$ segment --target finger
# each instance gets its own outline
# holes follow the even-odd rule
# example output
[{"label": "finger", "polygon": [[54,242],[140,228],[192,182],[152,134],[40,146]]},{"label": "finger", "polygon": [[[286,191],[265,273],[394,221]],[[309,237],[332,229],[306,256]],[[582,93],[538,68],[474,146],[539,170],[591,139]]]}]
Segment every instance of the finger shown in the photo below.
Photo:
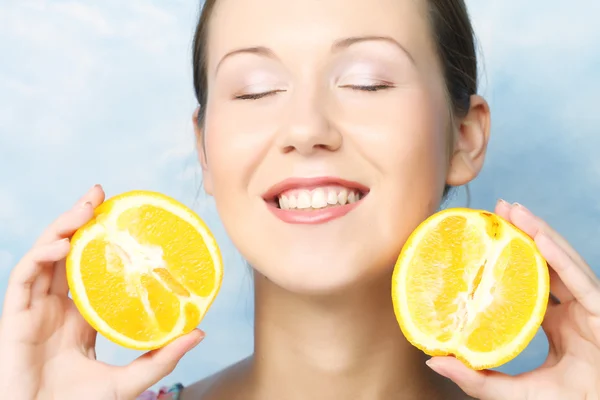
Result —
[{"label": "finger", "polygon": [[51,268],[55,262],[66,257],[69,251],[70,247],[68,239],[63,239],[49,244],[33,248],[15,267],[11,273],[6,291],[4,306],[4,312],[17,312],[25,309],[29,307],[31,301],[32,291],[32,286],[41,273],[47,268]]},{"label": "finger", "polygon": [[564,238],[553,229],[543,220],[535,215],[525,207],[515,202],[510,214],[510,221],[516,226],[528,234],[531,238],[535,238],[539,233],[543,232],[555,242],[583,269],[591,276],[595,276],[594,273],[581,256]]},{"label": "finger", "polygon": [[427,361],[427,365],[433,370],[439,374],[451,380],[461,388],[466,394],[477,399],[484,400],[503,400],[507,399],[516,400],[525,399],[526,395],[516,380],[512,377],[498,372],[486,370],[482,371],[473,370],[467,367],[461,362],[453,357],[434,357]]},{"label": "finger", "polygon": [[76,343],[80,343],[82,353],[89,357],[91,359],[95,359],[96,357],[95,349],[97,337],[97,332],[85,319],[81,314],[73,302],[68,302],[66,311],[67,315],[65,319],[66,328],[66,332],[68,332],[72,335],[68,339]]},{"label": "finger", "polygon": [[69,237],[78,229],[92,218],[93,214],[93,209],[100,205],[104,200],[105,195],[103,190],[100,185],[95,185],[79,200],[73,208],[63,214],[57,219],[45,230],[37,241],[36,245],[48,243],[64,238]]},{"label": "finger", "polygon": [[560,359],[561,355],[565,354],[565,351],[563,347],[563,342],[561,339],[561,319],[564,319],[564,311],[553,307],[553,304],[549,304],[543,319],[541,326],[547,339],[549,345],[548,354],[544,366],[551,366],[556,364]]},{"label": "finger", "polygon": [[[56,237],[70,236],[80,227],[89,221],[94,216],[93,206],[89,201],[66,213],[59,218],[60,223],[53,228],[60,231],[54,233]],[[59,291],[63,292],[64,287],[66,284],[66,274],[63,268],[57,268],[56,267],[45,269],[38,277],[33,284],[32,291],[32,301],[47,295],[54,281],[58,282],[64,279],[64,283],[59,285]],[[52,236],[52,228],[48,233]]]},{"label": "finger", "polygon": [[[89,221],[93,216],[93,205],[89,202],[82,204],[84,205],[73,209],[59,217],[46,231],[38,241],[37,246],[43,246],[47,241],[53,242],[70,236],[80,227]],[[38,276],[34,283],[31,291],[32,299],[47,295],[54,279],[55,273],[59,273],[60,276],[66,276],[63,272],[56,268],[52,268],[44,271]]]},{"label": "finger", "polygon": [[55,264],[51,281],[49,289],[49,293],[64,296],[68,296],[69,289],[66,274],[66,264],[64,258]]},{"label": "finger", "polygon": [[50,293],[58,295],[68,295],[68,285],[67,281],[65,260],[64,258],[53,264],[55,266],[44,269],[33,284],[32,289],[32,301],[42,298]]},{"label": "finger", "polygon": [[86,194],[85,194],[76,202],[74,207],[81,206],[88,202],[92,203],[93,207],[94,208],[98,207],[104,200],[105,194],[104,190],[100,184],[96,184],[91,188],[90,188]]},{"label": "finger", "polygon": [[508,221],[510,221],[510,211],[512,207],[512,205],[502,199],[499,199],[496,205],[495,210],[495,214],[499,215],[499,216]]},{"label": "finger", "polygon": [[134,398],[172,372],[179,361],[186,353],[200,343],[205,336],[202,331],[196,329],[190,333],[175,340],[163,348],[146,353],[127,366],[117,368],[115,375],[115,379],[117,383],[119,398]]},{"label": "finger", "polygon": [[37,300],[41,299],[48,295],[49,290],[54,272],[55,264],[54,262],[53,264],[41,269],[39,274],[32,284],[31,287],[31,297],[30,302],[33,303]]},{"label": "finger", "polygon": [[552,299],[554,303],[565,303],[573,300],[574,298],[573,296],[560,277],[554,269],[550,268],[549,270],[550,282],[550,293],[556,298]]},{"label": "finger", "polygon": [[551,267],[557,274],[573,297],[589,312],[600,317],[600,283],[598,279],[590,276],[549,236],[545,233],[539,233],[535,238],[535,242],[543,257],[547,260]]}]

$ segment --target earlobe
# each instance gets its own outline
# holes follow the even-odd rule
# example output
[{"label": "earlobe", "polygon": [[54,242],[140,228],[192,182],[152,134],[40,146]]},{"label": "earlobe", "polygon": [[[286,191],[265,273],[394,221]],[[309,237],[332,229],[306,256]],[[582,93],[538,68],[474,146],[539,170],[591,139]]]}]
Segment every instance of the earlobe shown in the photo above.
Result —
[{"label": "earlobe", "polygon": [[485,158],[490,132],[490,112],[488,103],[480,96],[474,94],[471,98],[471,105],[468,113],[462,120],[459,126],[453,151],[450,162],[446,183],[452,186],[459,186],[467,184],[475,178],[481,171]]},{"label": "earlobe", "polygon": [[211,175],[209,171],[204,143],[204,129],[199,124],[199,120],[198,118],[200,110],[200,106],[196,108],[193,114],[192,119],[196,141],[196,147],[199,160],[202,169],[203,181],[203,185],[204,189],[207,194],[212,196],[212,192],[213,192]]}]

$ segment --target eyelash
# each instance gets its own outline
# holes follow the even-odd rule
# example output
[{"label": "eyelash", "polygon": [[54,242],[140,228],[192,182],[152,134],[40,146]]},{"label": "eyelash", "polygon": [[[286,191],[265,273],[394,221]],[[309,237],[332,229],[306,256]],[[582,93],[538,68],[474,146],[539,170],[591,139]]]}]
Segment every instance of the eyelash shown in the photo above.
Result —
[{"label": "eyelash", "polygon": [[349,85],[339,86],[342,88],[347,88],[355,90],[371,92],[375,92],[377,91],[390,89],[395,87],[394,85],[388,84],[378,84],[376,85]]},{"label": "eyelash", "polygon": [[[390,89],[394,87],[393,85],[385,84],[379,84],[377,85],[349,85],[339,86],[342,88],[347,88],[355,90],[363,91],[368,92],[373,92]],[[280,92],[285,92],[285,90],[276,90],[265,92],[240,95],[233,97],[237,100],[256,100],[271,96],[276,94]]]},{"label": "eyelash", "polygon": [[256,100],[274,95],[280,92],[284,92],[286,90],[274,90],[272,91],[265,92],[259,93],[254,93],[248,94],[238,95],[234,97],[236,100]]}]

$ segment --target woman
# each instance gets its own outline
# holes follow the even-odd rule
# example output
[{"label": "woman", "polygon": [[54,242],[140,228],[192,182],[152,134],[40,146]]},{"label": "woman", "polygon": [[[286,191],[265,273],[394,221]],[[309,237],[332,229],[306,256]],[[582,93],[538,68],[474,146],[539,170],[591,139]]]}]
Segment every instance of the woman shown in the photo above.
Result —
[{"label": "woman", "polygon": [[[194,57],[195,87],[199,106],[194,118],[205,189],[215,199],[219,214],[235,245],[255,269],[255,354],[226,370],[168,396],[184,399],[485,399],[561,399],[600,397],[600,285],[589,266],[556,232],[522,206],[499,201],[495,211],[532,236],[552,268],[552,290],[561,302],[550,306],[543,326],[550,339],[549,357],[541,368],[518,377],[469,370],[452,357],[430,359],[406,342],[395,320],[389,295],[391,269],[409,232],[440,206],[451,187],[463,185],[476,178],[482,166],[490,133],[490,112],[484,99],[477,95],[477,69],[472,30],[463,0],[303,0],[207,0],[195,36]],[[69,211],[52,224],[12,272],[0,326],[0,391],[17,390],[11,398],[98,399],[133,399],[169,373],[183,355],[201,341],[203,333],[198,330],[121,368],[95,361],[95,332],[85,323],[68,298],[63,266],[72,233],[92,217],[93,209],[105,199],[102,189],[96,185]]]}]

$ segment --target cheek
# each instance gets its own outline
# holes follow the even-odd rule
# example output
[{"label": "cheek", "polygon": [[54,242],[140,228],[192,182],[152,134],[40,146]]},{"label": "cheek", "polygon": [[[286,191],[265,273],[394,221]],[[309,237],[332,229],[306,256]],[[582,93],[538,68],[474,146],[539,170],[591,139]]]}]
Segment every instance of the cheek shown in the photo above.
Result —
[{"label": "cheek", "polygon": [[229,234],[228,217],[237,217],[236,201],[244,201],[241,197],[241,192],[245,178],[245,172],[249,163],[248,156],[244,151],[240,136],[228,120],[222,118],[218,110],[213,108],[207,116],[205,124],[205,141],[207,168],[206,172],[209,176],[212,189],[212,193],[220,218]]},{"label": "cheek", "polygon": [[260,224],[255,209],[264,205],[259,193],[249,193],[250,182],[257,168],[270,148],[270,136],[268,128],[251,121],[242,113],[232,113],[228,106],[220,104],[211,108],[205,123],[207,165],[212,184],[212,193],[218,213],[225,229],[236,246],[246,257],[247,253],[247,240],[255,236],[256,227]]},{"label": "cheek", "polygon": [[207,162],[209,172],[212,178],[215,198],[239,196],[241,191],[245,191],[253,171],[269,149],[269,129],[252,118],[237,110],[231,110],[232,106],[225,103],[210,107],[205,126]]},{"label": "cheek", "polygon": [[412,88],[398,88],[396,92],[391,92],[374,97],[370,102],[369,107],[344,107],[344,117],[339,119],[345,121],[342,127],[344,131],[353,132],[352,139],[357,141],[356,146],[363,154],[384,176],[384,181],[401,188],[421,182],[425,185],[440,183],[443,185],[448,161],[448,141],[450,137],[446,128],[448,121],[447,114],[439,97],[428,92],[425,88],[416,87]]},{"label": "cheek", "polygon": [[425,92],[416,90],[400,97],[392,104],[382,104],[378,109],[378,126],[373,131],[381,134],[365,136],[368,140],[361,147],[382,175],[376,189],[380,192],[377,199],[382,212],[378,214],[378,227],[384,238],[394,238],[399,246],[420,222],[436,211],[440,204],[446,177],[448,161],[448,141],[451,137],[446,128],[448,120],[444,110],[436,99]]},{"label": "cheek", "polygon": [[447,120],[444,110],[439,108],[439,101],[431,96],[426,92],[418,92],[413,96],[406,98],[397,112],[393,123],[402,131],[392,139],[394,143],[395,155],[389,154],[389,159],[393,168],[399,173],[405,174],[405,181],[414,184],[421,180],[426,185],[431,185],[444,180],[448,157],[447,150],[449,136],[446,131]]},{"label": "cheek", "polygon": [[396,134],[390,135],[389,146],[381,149],[385,154],[385,168],[391,178],[389,182],[399,193],[402,202],[412,202],[416,201],[428,203],[433,198],[437,199],[441,194],[444,185],[448,161],[448,141],[450,137],[446,130],[447,119],[443,110],[437,105],[440,103],[426,93],[419,93],[406,99],[396,113],[392,123],[397,127]]}]

